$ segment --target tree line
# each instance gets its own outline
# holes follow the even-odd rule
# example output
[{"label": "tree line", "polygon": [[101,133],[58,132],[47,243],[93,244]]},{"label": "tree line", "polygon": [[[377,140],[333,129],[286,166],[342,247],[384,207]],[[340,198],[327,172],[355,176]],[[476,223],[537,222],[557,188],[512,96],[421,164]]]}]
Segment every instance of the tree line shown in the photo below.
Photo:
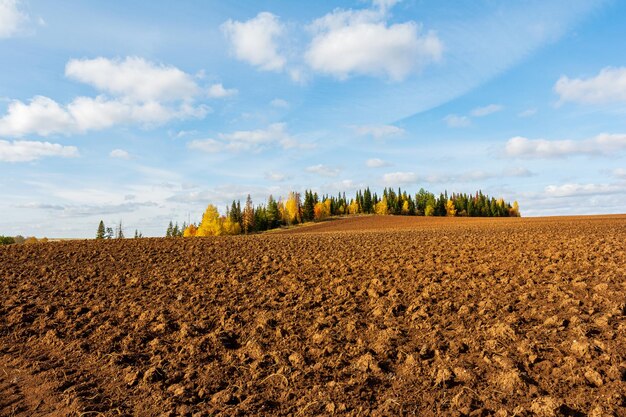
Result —
[{"label": "tree line", "polygon": [[[209,204],[202,217],[201,222],[197,225],[193,223],[180,229],[173,227],[171,221],[166,235],[173,237],[179,236],[181,232],[184,237],[230,235],[245,234],[264,231],[284,226],[315,221],[320,221],[332,216],[367,214],[389,215],[424,216],[493,217],[520,217],[518,202],[511,204],[499,198],[490,197],[480,191],[473,194],[455,193],[448,195],[447,191],[438,196],[421,188],[414,196],[400,189],[385,188],[380,196],[368,188],[357,191],[354,197],[348,200],[345,193],[340,193],[336,196],[322,195],[306,189],[303,197],[299,192],[291,192],[286,200],[275,199],[270,195],[266,204],[254,205],[249,194],[243,207],[240,201],[234,201],[222,216],[215,205]],[[179,233],[173,234],[174,228]]]},{"label": "tree line", "polygon": [[0,245],[23,244],[43,243],[48,242],[48,239],[45,237],[38,239],[33,236],[29,237],[25,237],[20,235],[14,236],[4,236],[0,235]]},{"label": "tree line", "polygon": [[[110,227],[106,227],[104,222],[101,220],[99,223],[96,234],[96,239],[100,240],[107,239],[124,239],[125,237],[122,221],[117,224],[115,230]],[[142,233],[135,229],[134,238],[141,238],[143,237]]]}]

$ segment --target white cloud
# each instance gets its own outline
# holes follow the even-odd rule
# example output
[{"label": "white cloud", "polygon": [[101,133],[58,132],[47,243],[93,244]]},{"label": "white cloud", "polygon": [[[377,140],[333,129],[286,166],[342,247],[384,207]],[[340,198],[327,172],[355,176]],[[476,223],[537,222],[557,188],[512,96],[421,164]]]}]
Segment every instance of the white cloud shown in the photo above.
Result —
[{"label": "white cloud", "polygon": [[187,145],[188,149],[196,150],[208,153],[217,153],[221,152],[226,149],[226,144],[211,138],[205,139],[199,139],[188,142]]},{"label": "white cloud", "polygon": [[395,172],[391,173],[387,173],[383,175],[383,182],[388,185],[394,186],[404,184],[413,184],[417,182],[418,178],[417,174],[410,172]]},{"label": "white cloud", "polygon": [[503,108],[503,106],[498,104],[491,104],[483,107],[479,107],[474,109],[470,112],[471,116],[478,117],[482,117],[501,111]]},{"label": "white cloud", "polygon": [[369,168],[378,168],[390,166],[391,164],[388,162],[378,158],[371,158],[366,161],[366,166]]},{"label": "white cloud", "polygon": [[626,169],[622,168],[617,168],[612,171],[612,175],[617,178],[621,178],[626,179]]},{"label": "white cloud", "polygon": [[378,10],[367,9],[363,10],[336,10],[314,21],[310,27],[314,36],[305,54],[305,61],[315,71],[343,79],[356,75],[385,76],[394,81],[400,81],[427,64],[440,59],[443,52],[443,44],[433,31],[422,33],[422,26],[413,21],[388,25],[386,9],[394,4],[394,1],[379,1],[374,5],[379,6]]},{"label": "white cloud", "polygon": [[109,156],[112,158],[121,159],[130,159],[130,154],[126,151],[122,149],[115,149],[110,152]]},{"label": "white cloud", "polygon": [[222,24],[221,28],[224,34],[233,47],[233,52],[237,59],[248,62],[262,70],[277,71],[282,70],[287,60],[278,52],[277,40],[284,32],[284,27],[280,22],[278,17],[268,12],[261,12],[256,17],[244,22],[229,20]]},{"label": "white cloud", "polygon": [[24,162],[33,161],[45,157],[50,157],[54,156],[61,157],[79,157],[78,149],[74,146],[65,146],[58,144],[48,142],[28,141],[19,140],[10,142],[11,141],[0,140],[0,161],[9,162]]},{"label": "white cloud", "polygon": [[382,139],[395,136],[400,136],[404,134],[405,130],[399,127],[392,125],[362,125],[360,126],[353,126],[354,131],[361,136],[371,136],[376,139]]},{"label": "white cloud", "polygon": [[268,180],[277,182],[281,182],[287,179],[287,176],[283,174],[275,172],[269,172],[265,173],[265,178]]},{"label": "white cloud", "polygon": [[65,75],[70,78],[93,86],[100,91],[106,92],[112,95],[138,101],[165,101],[190,100],[199,92],[199,88],[194,81],[192,76],[175,67],[156,64],[139,57],[127,57],[123,60],[99,57],[94,59],[73,59],[68,62],[65,69]]},{"label": "white cloud", "polygon": [[102,96],[94,98],[86,97],[76,97],[68,106],[63,106],[48,97],[36,96],[27,103],[16,100],[10,103],[6,114],[0,118],[0,135],[19,137],[33,133],[43,136],[58,134],[82,133],[91,130],[99,130],[111,127],[118,124],[138,123],[145,126],[151,126],[160,125],[174,119],[202,118],[210,111],[209,107],[202,105],[195,107],[187,103],[183,103],[178,107],[165,106],[158,102],[152,102],[139,103],[123,99],[108,99]]},{"label": "white cloud", "polygon": [[0,0],[0,39],[4,38],[8,38],[18,34],[21,28],[22,24],[28,20],[28,16],[20,10],[18,6],[20,2],[17,0]]},{"label": "white cloud", "polygon": [[278,98],[274,98],[276,99],[271,100],[270,105],[277,108],[287,108],[289,107],[289,103],[286,100]]},{"label": "white cloud", "polygon": [[212,98],[223,98],[232,96],[238,93],[238,89],[226,89],[221,83],[217,83],[210,86],[208,90],[208,96]]},{"label": "white cloud", "polygon": [[518,112],[518,117],[524,118],[534,116],[537,112],[538,110],[535,108],[529,108],[531,109],[527,109],[519,113]]},{"label": "white cloud", "polygon": [[626,67],[612,68],[614,67],[606,67],[600,71],[600,73],[594,77],[584,79],[580,78],[571,79],[565,75],[559,78],[554,87],[554,91],[560,96],[560,102],[576,102],[586,104],[599,104],[621,102],[626,102]]},{"label": "white cloud", "polygon": [[304,148],[310,148],[310,144],[303,144],[299,142],[292,136],[287,131],[285,123],[277,123],[269,125],[266,129],[251,130],[247,131],[236,131],[228,134],[220,133],[218,136],[219,140],[212,138],[197,140],[192,141],[188,143],[188,148],[210,153],[216,153],[224,151],[233,152],[259,152],[270,147],[279,147],[283,149]]},{"label": "white cloud", "polygon": [[603,133],[591,139],[574,141],[575,140],[553,140],[537,139],[533,140],[522,137],[514,137],[508,140],[505,146],[505,155],[511,157],[534,158],[547,158],[564,157],[576,155],[598,155],[607,154],[626,149],[626,134],[611,134]]},{"label": "white cloud", "polygon": [[554,197],[587,196],[596,195],[620,193],[625,191],[624,187],[614,184],[589,184],[567,183],[568,184],[556,185],[550,185],[545,187],[545,196]]},{"label": "white cloud", "polygon": [[11,102],[8,107],[7,113],[4,117],[0,118],[0,135],[15,136],[22,136],[29,133],[36,133],[43,136],[58,132],[62,132],[71,129],[74,123],[68,112],[52,99],[41,96],[36,96],[27,104],[17,100]]},{"label": "white cloud", "polygon": [[200,91],[191,77],[177,68],[153,64],[140,58],[130,57],[123,60],[109,60],[105,58],[70,60],[66,66],[66,76],[94,86],[98,89],[115,97],[100,95],[93,97],[76,97],[67,105],[60,104],[48,97],[36,96],[26,103],[16,100],[10,102],[6,114],[0,118],[0,135],[19,137],[34,133],[40,135],[82,133],[92,130],[101,130],[115,125],[136,123],[148,127],[160,125],[174,119],[203,118],[211,109],[205,105],[193,105],[193,98]]},{"label": "white cloud", "polygon": [[322,176],[329,177],[335,177],[340,173],[340,169],[331,167],[322,164],[318,164],[316,165],[310,166],[306,168],[306,171],[311,173],[315,173]]},{"label": "white cloud", "polygon": [[449,114],[451,115],[448,115],[443,119],[447,126],[453,128],[458,128],[467,127],[471,125],[471,121],[468,117],[464,116],[460,116],[453,114]]}]

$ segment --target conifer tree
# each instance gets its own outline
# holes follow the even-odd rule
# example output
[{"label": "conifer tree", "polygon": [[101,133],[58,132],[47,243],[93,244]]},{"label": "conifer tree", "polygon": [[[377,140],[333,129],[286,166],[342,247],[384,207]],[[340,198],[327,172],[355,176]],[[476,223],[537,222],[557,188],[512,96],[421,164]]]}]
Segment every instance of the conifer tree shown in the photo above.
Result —
[{"label": "conifer tree", "polygon": [[106,231],[105,226],[103,221],[101,220],[98,227],[96,237],[96,239],[104,239],[105,237]]},{"label": "conifer tree", "polygon": [[268,228],[272,229],[278,227],[280,216],[277,203],[273,198],[271,194],[268,199],[267,207],[266,211],[266,215],[268,223]]}]

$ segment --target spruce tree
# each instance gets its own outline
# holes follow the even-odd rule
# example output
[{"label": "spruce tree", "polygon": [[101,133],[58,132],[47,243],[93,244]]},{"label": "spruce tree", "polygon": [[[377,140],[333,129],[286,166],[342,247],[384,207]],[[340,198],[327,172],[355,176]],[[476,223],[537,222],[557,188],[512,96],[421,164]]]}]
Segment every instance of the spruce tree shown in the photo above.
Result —
[{"label": "spruce tree", "polygon": [[98,227],[96,237],[96,239],[104,239],[105,237],[106,231],[105,226],[102,220],[101,220]]}]

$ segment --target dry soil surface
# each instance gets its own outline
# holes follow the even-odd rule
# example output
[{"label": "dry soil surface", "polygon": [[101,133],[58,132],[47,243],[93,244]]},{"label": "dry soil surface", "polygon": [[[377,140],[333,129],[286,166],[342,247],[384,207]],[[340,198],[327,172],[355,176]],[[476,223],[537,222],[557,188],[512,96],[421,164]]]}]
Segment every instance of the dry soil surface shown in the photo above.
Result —
[{"label": "dry soil surface", "polygon": [[188,239],[152,239],[60,242],[0,248],[0,416],[228,415],[311,415],[392,416],[396,415],[511,416],[626,416],[626,216],[524,219],[431,219],[387,216],[351,218],[266,235]]}]

